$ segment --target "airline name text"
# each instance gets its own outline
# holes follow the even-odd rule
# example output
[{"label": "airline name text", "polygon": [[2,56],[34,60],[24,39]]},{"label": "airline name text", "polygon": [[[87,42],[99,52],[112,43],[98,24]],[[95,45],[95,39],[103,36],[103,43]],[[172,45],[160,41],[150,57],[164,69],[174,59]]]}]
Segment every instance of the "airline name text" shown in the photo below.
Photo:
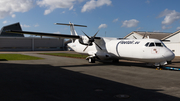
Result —
[{"label": "airline name text", "polygon": [[121,41],[118,43],[123,44],[139,44],[141,42],[139,41]]}]

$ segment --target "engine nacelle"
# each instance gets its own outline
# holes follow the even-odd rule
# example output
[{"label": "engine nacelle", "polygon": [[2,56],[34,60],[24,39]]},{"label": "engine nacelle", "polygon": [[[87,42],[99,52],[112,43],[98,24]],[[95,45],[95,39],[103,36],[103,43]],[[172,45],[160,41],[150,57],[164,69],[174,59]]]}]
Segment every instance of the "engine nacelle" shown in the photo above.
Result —
[{"label": "engine nacelle", "polygon": [[81,36],[81,38],[79,40],[80,43],[84,45],[88,45],[89,44],[89,40],[87,36]]}]

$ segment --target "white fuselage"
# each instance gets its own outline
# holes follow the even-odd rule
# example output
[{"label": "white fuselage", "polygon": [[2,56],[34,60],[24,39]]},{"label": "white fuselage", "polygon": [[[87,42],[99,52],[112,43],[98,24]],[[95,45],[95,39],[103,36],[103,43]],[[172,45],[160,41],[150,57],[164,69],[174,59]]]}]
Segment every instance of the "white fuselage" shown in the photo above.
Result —
[{"label": "white fuselage", "polygon": [[[136,60],[144,62],[153,63],[157,63],[165,61],[172,61],[170,60],[174,59],[174,54],[168,48],[163,45],[159,46],[156,46],[156,44],[162,43],[162,42],[156,39],[143,39],[141,40],[115,40],[110,42],[106,44],[107,48],[107,52],[112,54],[112,55],[116,56],[120,58],[126,58],[132,60]],[[146,46],[145,47],[146,43],[154,43],[154,46]]]},{"label": "white fuselage", "polygon": [[103,38],[95,41],[101,46],[102,50],[100,50],[94,43],[93,45],[88,47],[85,51],[83,51],[86,46],[79,43],[78,39],[73,43],[68,44],[72,49],[79,53],[85,54],[89,54],[91,56],[98,56],[101,60],[105,60],[122,59],[126,59],[140,61],[148,63],[159,64],[157,65],[162,65],[166,64],[167,61],[171,61],[175,57],[173,52],[166,47],[160,40],[154,39],[139,39],[141,40],[135,39],[118,39],[114,40],[114,39]]}]

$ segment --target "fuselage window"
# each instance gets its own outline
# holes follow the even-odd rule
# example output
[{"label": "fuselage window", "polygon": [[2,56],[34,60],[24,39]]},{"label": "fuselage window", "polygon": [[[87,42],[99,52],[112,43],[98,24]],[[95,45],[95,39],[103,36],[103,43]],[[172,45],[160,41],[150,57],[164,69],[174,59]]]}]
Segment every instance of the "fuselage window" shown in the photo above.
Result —
[{"label": "fuselage window", "polygon": [[163,47],[163,44],[161,43],[155,43],[157,47]]},{"label": "fuselage window", "polygon": [[151,47],[155,46],[154,42],[151,42],[149,45],[149,47]]},{"label": "fuselage window", "polygon": [[147,47],[148,47],[149,43],[149,42],[144,45]]}]

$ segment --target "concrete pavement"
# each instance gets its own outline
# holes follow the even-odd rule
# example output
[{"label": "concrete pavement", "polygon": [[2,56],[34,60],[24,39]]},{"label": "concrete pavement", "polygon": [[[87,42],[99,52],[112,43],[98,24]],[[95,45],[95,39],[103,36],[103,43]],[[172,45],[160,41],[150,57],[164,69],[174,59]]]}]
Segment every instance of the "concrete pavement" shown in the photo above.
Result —
[{"label": "concrete pavement", "polygon": [[[3,101],[86,101],[118,101],[122,100],[133,101],[180,101],[180,86],[179,77],[180,79],[179,71],[175,71],[163,70],[160,71],[150,67],[145,66],[145,64],[136,62],[122,61],[119,63],[114,64],[110,63],[103,63],[97,62],[94,64],[89,64],[86,60],[82,59],[69,58],[63,57],[51,56],[38,54],[34,52],[19,52],[22,54],[41,57],[46,59],[40,60],[34,60],[12,61],[0,61],[0,94],[0,100]],[[176,63],[179,63],[179,60],[176,60]]]}]

